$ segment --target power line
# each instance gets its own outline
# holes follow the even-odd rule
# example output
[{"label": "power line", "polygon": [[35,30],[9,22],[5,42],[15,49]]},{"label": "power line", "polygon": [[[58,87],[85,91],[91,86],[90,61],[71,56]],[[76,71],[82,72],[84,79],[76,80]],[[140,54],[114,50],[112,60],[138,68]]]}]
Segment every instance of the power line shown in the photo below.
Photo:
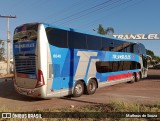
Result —
[{"label": "power line", "polygon": [[81,11],[73,14],[64,18],[58,20],[53,22],[55,23],[65,20],[74,16],[78,16],[77,15],[85,12],[95,8],[103,5],[108,3],[109,2],[113,0],[108,0],[104,2],[94,6]]},{"label": "power line", "polygon": [[[75,18],[73,18],[69,20],[62,23],[60,24],[62,24],[72,21],[76,19],[78,19],[85,16],[93,13],[94,14],[100,10],[104,9],[105,8],[115,4],[120,3],[121,0],[116,0],[118,1],[115,1],[107,5],[102,7],[89,12]],[[123,4],[127,2],[125,2],[121,3]],[[128,2],[131,1],[133,0],[129,0]],[[108,9],[107,8],[107,10],[108,10]]]},{"label": "power line", "polygon": [[[83,26],[81,25],[81,26],[78,26],[78,28],[86,28],[86,26],[88,26],[91,25],[94,21],[101,21],[103,19],[104,20],[104,17],[103,18],[98,18],[91,21],[83,25]],[[140,2],[143,2],[144,0],[141,0],[126,7],[125,8],[121,9],[121,12],[122,10],[135,6],[135,5],[139,4]],[[107,17],[111,15],[115,15],[115,14],[113,14],[113,12],[110,14],[107,15]],[[118,5],[113,7],[114,8],[121,6],[121,5]],[[118,14],[120,11],[118,11]],[[110,9],[111,10],[112,8]],[[115,13],[115,12],[114,12]],[[106,17],[106,16],[105,17]],[[82,26],[82,27],[81,27]]]},{"label": "power line", "polygon": [[53,15],[57,17],[58,16],[63,16],[63,14],[64,14],[68,11],[75,7],[79,6],[80,2],[81,3],[83,2],[81,0],[78,2],[76,2],[67,7],[64,8],[58,11],[54,12],[51,14],[40,20],[41,21],[54,19],[50,17],[53,17]]},{"label": "power line", "polygon": [[[85,16],[91,14],[92,13],[94,14],[92,15],[97,14],[93,12],[97,12],[97,11],[109,6],[110,5],[106,6],[105,6],[99,9],[86,14],[80,16],[76,18],[74,18],[68,21],[67,21],[60,24],[64,24],[68,22],[72,21],[76,19],[78,19]],[[114,8],[118,7],[131,1],[133,0],[129,0],[125,2],[124,2],[110,8],[109,8],[105,10],[110,10]],[[115,1],[117,2],[113,2],[115,3],[119,3],[119,1]],[[110,4],[111,5],[114,3]]]}]

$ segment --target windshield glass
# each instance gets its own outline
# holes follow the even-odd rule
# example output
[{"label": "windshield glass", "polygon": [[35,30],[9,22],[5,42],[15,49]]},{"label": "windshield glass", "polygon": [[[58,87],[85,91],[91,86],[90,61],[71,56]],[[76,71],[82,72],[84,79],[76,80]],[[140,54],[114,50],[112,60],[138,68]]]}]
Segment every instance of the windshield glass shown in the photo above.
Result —
[{"label": "windshield glass", "polygon": [[17,27],[14,32],[14,35],[13,39],[14,43],[17,42],[19,42],[32,41],[37,39],[37,36],[38,24],[24,24],[24,25]]}]

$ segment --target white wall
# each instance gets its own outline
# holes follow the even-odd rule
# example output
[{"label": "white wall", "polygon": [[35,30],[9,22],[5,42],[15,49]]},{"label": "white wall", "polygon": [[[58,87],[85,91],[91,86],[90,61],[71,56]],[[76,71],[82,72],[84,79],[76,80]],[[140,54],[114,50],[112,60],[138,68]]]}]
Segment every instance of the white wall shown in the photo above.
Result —
[{"label": "white wall", "polygon": [[[7,62],[3,61],[1,61],[0,64],[0,74],[7,74]],[[14,64],[10,63],[10,71],[12,74],[13,70],[13,65]]]}]

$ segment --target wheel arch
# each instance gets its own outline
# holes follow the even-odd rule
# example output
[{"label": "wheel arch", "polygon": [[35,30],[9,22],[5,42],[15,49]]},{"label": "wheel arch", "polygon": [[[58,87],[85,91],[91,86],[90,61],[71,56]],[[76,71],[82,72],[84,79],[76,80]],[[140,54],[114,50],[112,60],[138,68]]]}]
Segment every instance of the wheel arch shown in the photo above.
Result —
[{"label": "wheel arch", "polygon": [[84,79],[80,79],[76,80],[73,87],[75,86],[77,82],[82,82],[84,85],[85,87],[85,83]]}]

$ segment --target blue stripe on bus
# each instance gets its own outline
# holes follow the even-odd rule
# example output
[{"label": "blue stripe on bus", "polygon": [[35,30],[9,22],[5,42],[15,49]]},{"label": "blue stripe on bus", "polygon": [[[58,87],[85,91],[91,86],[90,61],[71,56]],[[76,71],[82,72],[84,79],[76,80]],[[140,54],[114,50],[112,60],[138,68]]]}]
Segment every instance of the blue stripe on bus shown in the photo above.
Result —
[{"label": "blue stripe on bus", "polygon": [[[74,76],[76,72],[77,68],[80,58],[81,57],[77,56],[78,51],[83,51],[85,50],[76,49],[60,48],[50,45],[49,44],[50,49],[52,62],[53,68],[54,77],[52,85],[52,89],[54,90],[58,90],[62,88],[69,88],[73,87],[76,80],[74,80]],[[90,64],[92,59],[98,59],[101,61],[128,61],[135,61],[139,62],[139,58],[138,55],[134,54],[126,53],[121,53],[106,51],[96,51],[88,50],[84,52],[97,52],[97,56],[91,56],[88,63],[87,69],[85,75],[82,75],[82,79],[85,81],[87,81],[87,76]],[[101,82],[108,80],[108,76],[112,75],[129,73],[130,72],[138,72],[137,68],[136,70],[120,71],[116,72],[100,73],[97,72],[96,74],[96,78]],[[120,57],[124,57],[122,55],[130,55],[131,58],[123,59],[123,58],[121,59],[113,58],[113,55],[120,55]],[[60,56],[59,58],[58,56],[59,54]],[[84,56],[86,56],[85,53]],[[57,57],[56,56],[54,57],[55,54]]]}]

